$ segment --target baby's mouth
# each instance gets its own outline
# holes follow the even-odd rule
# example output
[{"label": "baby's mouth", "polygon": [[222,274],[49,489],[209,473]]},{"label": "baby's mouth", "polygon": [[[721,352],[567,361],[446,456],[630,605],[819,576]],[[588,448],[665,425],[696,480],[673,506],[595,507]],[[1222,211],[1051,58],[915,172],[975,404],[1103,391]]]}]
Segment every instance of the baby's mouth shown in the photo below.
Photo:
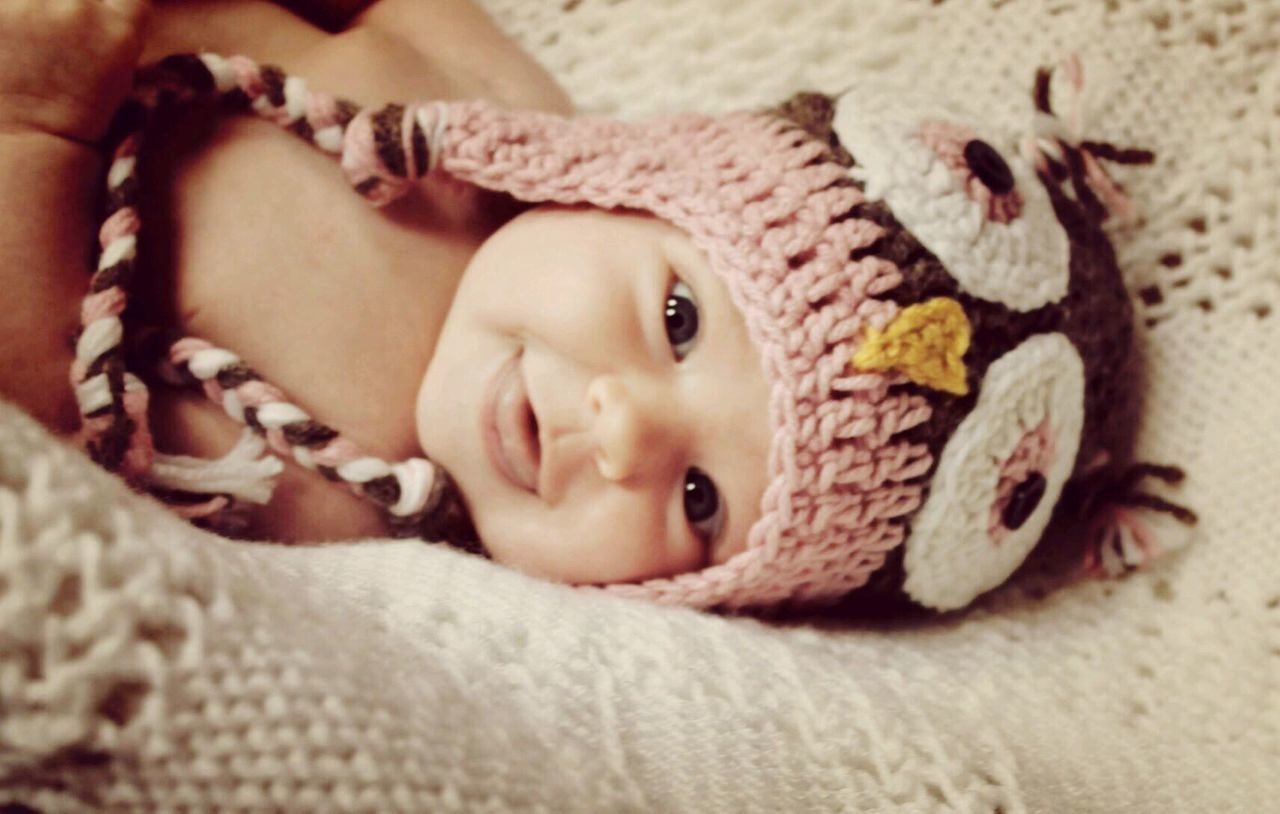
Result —
[{"label": "baby's mouth", "polygon": [[493,466],[510,484],[537,495],[541,452],[539,443],[537,418],[529,399],[523,375],[522,354],[518,353],[498,371],[489,387],[482,414],[482,432],[486,454]]}]

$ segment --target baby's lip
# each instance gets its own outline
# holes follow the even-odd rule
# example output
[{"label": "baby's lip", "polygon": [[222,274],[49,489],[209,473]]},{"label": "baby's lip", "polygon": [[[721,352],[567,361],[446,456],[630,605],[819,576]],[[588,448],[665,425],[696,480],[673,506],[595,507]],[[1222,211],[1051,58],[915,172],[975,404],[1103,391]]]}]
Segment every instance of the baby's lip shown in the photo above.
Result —
[{"label": "baby's lip", "polygon": [[537,495],[541,460],[541,452],[537,428],[537,419],[528,396],[521,363],[523,353],[517,352],[498,371],[487,387],[481,415],[481,431],[487,458],[498,473],[515,487]]}]

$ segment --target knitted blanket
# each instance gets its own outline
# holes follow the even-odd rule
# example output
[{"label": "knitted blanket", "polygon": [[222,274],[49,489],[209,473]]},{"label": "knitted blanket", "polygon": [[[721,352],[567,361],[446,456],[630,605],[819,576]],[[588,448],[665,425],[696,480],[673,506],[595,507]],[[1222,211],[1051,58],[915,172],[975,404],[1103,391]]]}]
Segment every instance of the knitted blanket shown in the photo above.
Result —
[{"label": "knitted blanket", "polygon": [[1191,475],[1180,496],[1202,515],[1194,542],[1119,581],[1078,581],[1049,589],[1033,574],[960,615],[905,623],[773,624],[660,607],[542,583],[442,547],[392,540],[309,547],[235,543],[195,530],[95,467],[10,406],[0,404],[0,808],[17,802],[42,811],[230,810],[353,811],[785,811],[1142,812],[1275,810],[1280,793],[1280,303],[1280,10],[1277,0],[1075,0],[812,0],[486,0],[493,14],[560,79],[583,109],[631,114],[681,108],[722,109],[771,103],[802,87],[834,92],[855,72],[934,86],[1017,133],[1028,115],[1027,89],[1034,67],[1077,51],[1085,62],[1089,135],[1156,150],[1157,166],[1119,175],[1147,216],[1142,227],[1114,235],[1142,319],[1146,410],[1138,445],[1141,458],[1180,463]]}]

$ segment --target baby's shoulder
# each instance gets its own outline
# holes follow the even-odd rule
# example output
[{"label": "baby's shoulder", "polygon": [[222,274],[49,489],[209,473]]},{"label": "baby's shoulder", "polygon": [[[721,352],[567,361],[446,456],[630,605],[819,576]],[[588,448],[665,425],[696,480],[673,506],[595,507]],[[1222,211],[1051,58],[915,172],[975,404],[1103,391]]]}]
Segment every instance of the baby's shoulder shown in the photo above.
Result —
[{"label": "baby's shoulder", "polygon": [[218,3],[157,2],[142,61],[151,63],[173,53],[210,51],[227,55],[243,54],[260,63],[276,65],[314,87],[367,106],[426,99],[487,98],[509,107],[569,112],[569,100],[548,74],[470,0],[426,4],[388,0],[365,4],[369,8],[336,33],[329,31],[269,0],[228,0]]},{"label": "baby's shoulder", "polygon": [[141,60],[142,65],[153,63],[170,54],[209,51],[228,54],[242,53],[263,60],[290,64],[325,42],[331,35],[275,3],[264,0],[228,0],[216,3],[175,1],[153,3]]}]

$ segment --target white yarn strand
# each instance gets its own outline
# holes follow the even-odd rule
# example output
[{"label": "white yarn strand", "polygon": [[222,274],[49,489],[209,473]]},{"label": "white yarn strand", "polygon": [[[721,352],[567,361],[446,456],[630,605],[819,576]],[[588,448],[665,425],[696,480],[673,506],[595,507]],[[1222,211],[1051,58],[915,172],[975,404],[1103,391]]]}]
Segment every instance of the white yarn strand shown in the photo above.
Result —
[{"label": "white yarn strand", "polygon": [[257,407],[255,415],[257,422],[263,426],[272,429],[280,428],[291,424],[309,421],[311,417],[304,411],[294,405],[284,402],[271,402]]},{"label": "white yarn strand", "polygon": [[108,173],[107,183],[109,188],[114,190],[126,181],[132,174],[136,166],[137,157],[129,155],[117,158],[112,164]]},{"label": "white yarn strand", "polygon": [[435,480],[436,472],[434,465],[422,458],[414,458],[392,465],[391,469],[400,485],[401,493],[399,501],[388,509],[392,515],[403,517],[413,514],[423,509]]},{"label": "white yarn strand", "polygon": [[210,53],[202,53],[197,56],[204,64],[214,79],[216,90],[220,94],[229,92],[236,87],[235,73],[227,60],[218,54]]},{"label": "white yarn strand", "polygon": [[282,472],[284,464],[278,457],[267,452],[265,442],[251,430],[245,429],[235,447],[219,459],[205,459],[181,455],[158,455],[149,475],[150,482],[158,487],[200,494],[227,494],[237,499],[259,504],[269,503],[275,485],[274,478]]},{"label": "white yarn strand", "polygon": [[287,123],[291,124],[304,116],[306,108],[307,88],[306,82],[302,78],[294,76],[288,76],[284,83],[285,110],[287,118]]},{"label": "white yarn strand", "polygon": [[118,317],[112,316],[96,320],[85,327],[77,341],[76,350],[76,358],[87,364],[92,362],[100,356],[115,347],[119,346],[123,337],[123,325]]},{"label": "white yarn strand", "polygon": [[239,423],[245,423],[245,415],[243,405],[234,389],[227,389],[223,391],[222,404],[222,408],[228,415]]},{"label": "white yarn strand", "polygon": [[81,415],[88,415],[111,404],[111,395],[108,378],[104,372],[89,378],[75,386],[75,394]]},{"label": "white yarn strand", "polygon": [[361,484],[382,477],[392,474],[392,469],[384,460],[367,456],[347,462],[337,468],[337,474],[344,480],[351,483]]},{"label": "white yarn strand", "polygon": [[[438,166],[440,160],[441,146],[448,124],[448,107],[445,103],[436,101],[420,107],[416,113],[416,119],[427,140],[428,150],[428,164],[424,172],[430,172]],[[434,117],[428,117],[428,111],[434,111]]]},{"label": "white yarn strand", "polygon": [[344,131],[341,127],[334,125],[317,130],[313,136],[314,143],[323,151],[331,154],[340,155],[342,151]]},{"label": "white yarn strand", "polygon": [[239,363],[241,359],[232,352],[219,348],[207,348],[194,353],[188,363],[188,368],[192,375],[203,381],[213,378],[223,369]]},{"label": "white yarn strand", "polygon": [[132,260],[136,255],[137,236],[132,234],[119,237],[111,242],[102,253],[98,266],[99,271],[110,268],[124,260]]}]

